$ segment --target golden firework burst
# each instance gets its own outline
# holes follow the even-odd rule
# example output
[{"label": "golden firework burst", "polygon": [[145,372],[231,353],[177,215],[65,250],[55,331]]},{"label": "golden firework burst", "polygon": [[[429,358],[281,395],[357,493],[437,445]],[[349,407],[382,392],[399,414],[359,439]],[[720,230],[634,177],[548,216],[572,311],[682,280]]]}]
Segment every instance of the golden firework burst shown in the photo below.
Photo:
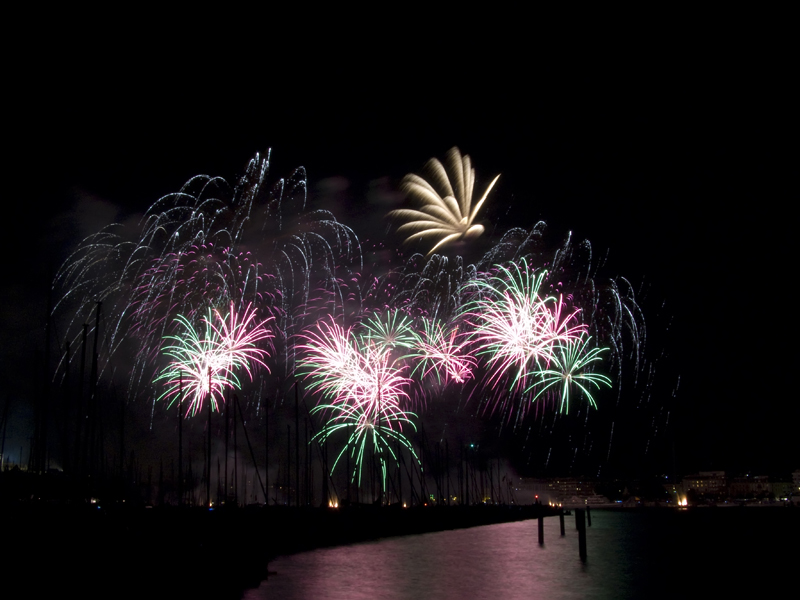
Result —
[{"label": "golden firework burst", "polygon": [[438,248],[452,241],[473,239],[481,235],[485,229],[481,224],[473,224],[477,214],[500,175],[496,176],[489,185],[480,200],[472,207],[472,197],[475,180],[475,172],[472,167],[469,155],[462,155],[457,147],[453,147],[447,154],[445,166],[436,158],[431,158],[425,166],[430,175],[428,180],[414,174],[409,174],[404,177],[401,186],[407,197],[419,205],[419,209],[400,209],[391,211],[388,215],[408,221],[398,228],[398,232],[403,233],[413,232],[406,238],[406,242],[425,237],[438,238],[437,242],[428,253],[430,255]]}]

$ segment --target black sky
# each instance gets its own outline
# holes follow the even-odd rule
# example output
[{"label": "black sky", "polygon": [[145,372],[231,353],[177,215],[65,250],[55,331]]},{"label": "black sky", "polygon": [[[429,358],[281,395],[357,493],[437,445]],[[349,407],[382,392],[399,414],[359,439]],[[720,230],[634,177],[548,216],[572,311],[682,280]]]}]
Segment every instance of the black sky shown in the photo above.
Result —
[{"label": "black sky", "polygon": [[[593,47],[575,57],[539,51],[522,43],[507,50],[459,57],[464,63],[411,58],[372,63],[364,50],[307,60],[308,55],[267,60],[214,58],[213,63],[198,65],[189,52],[170,55],[170,61],[128,53],[111,62],[89,44],[32,70],[15,69],[15,109],[10,141],[13,155],[5,179],[7,277],[3,283],[3,372],[23,371],[40,342],[49,269],[55,269],[79,240],[79,223],[107,215],[80,213],[87,206],[108,208],[108,218],[123,220],[200,172],[235,179],[254,153],[272,148],[272,180],[303,164],[308,171],[312,203],[322,181],[336,177],[349,183],[340,217],[362,237],[383,237],[385,230],[359,231],[360,213],[371,209],[365,199],[370,183],[381,179],[392,190],[402,176],[456,145],[471,155],[480,181],[502,172],[489,215],[503,226],[530,226],[543,219],[556,239],[568,233],[591,240],[597,252],[609,250],[608,268],[643,290],[651,352],[668,354],[661,393],[666,398],[680,375],[679,392],[669,405],[671,434],[679,471],[713,468],[762,471],[800,469],[796,430],[800,410],[789,385],[797,326],[792,319],[788,192],[775,183],[788,164],[776,83],[762,56],[729,44],[681,54],[665,48],[604,53]],[[9,395],[24,403],[24,385],[8,384]]]}]

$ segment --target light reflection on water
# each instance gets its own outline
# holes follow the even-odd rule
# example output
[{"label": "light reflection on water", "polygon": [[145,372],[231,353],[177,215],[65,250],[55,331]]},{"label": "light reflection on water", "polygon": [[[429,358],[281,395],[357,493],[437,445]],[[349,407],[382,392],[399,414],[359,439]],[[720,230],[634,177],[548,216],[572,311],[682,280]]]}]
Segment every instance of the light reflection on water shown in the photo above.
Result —
[{"label": "light reflection on water", "polygon": [[[545,546],[539,546],[536,520],[388,539],[342,547],[321,549],[281,558],[270,563],[270,578],[243,596],[248,600],[313,598],[358,600],[364,598],[408,599],[437,598],[449,599],[530,598],[565,599],[671,598],[695,588],[688,582],[698,578],[709,591],[721,592],[722,578],[730,584],[731,570],[756,566],[750,561],[732,561],[725,557],[744,556],[742,550],[752,550],[752,539],[743,540],[730,525],[739,522],[731,510],[721,520],[689,518],[670,511],[646,514],[592,511],[593,526],[587,529],[588,560],[584,563],[579,559],[574,517],[566,517],[566,536],[561,538],[558,517],[545,518]],[[705,544],[710,544],[710,553],[697,552]],[[741,590],[734,581],[730,590]],[[755,529],[741,522],[748,532]],[[767,537],[773,529],[764,527]],[[760,575],[765,577],[763,562]]]}]

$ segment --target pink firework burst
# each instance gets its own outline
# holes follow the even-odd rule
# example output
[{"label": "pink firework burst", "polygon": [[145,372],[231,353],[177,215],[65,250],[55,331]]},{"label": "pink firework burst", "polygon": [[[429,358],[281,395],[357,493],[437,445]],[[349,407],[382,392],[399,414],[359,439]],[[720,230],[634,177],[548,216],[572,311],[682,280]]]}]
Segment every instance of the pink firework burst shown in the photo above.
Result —
[{"label": "pink firework burst", "polygon": [[503,378],[508,377],[507,390],[520,391],[527,387],[526,380],[551,363],[556,346],[583,335],[587,329],[577,319],[580,310],[568,311],[562,298],[541,295],[540,291],[546,272],[534,273],[523,258],[520,264],[513,264],[508,268],[499,265],[497,275],[473,282],[478,296],[464,306],[464,316],[472,328],[471,339],[478,355],[486,356],[489,370],[487,384],[494,389]]},{"label": "pink firework burst", "polygon": [[306,378],[310,380],[309,390],[318,390],[330,404],[346,404],[360,407],[377,418],[381,412],[393,407],[398,409],[407,395],[405,390],[410,380],[403,375],[404,365],[392,358],[390,349],[371,340],[369,336],[363,337],[355,335],[352,328],[345,329],[331,320],[319,320],[315,328],[302,336],[305,342],[299,348],[303,354],[299,362]]},{"label": "pink firework burst", "polygon": [[476,359],[468,352],[469,338],[458,335],[458,327],[454,326],[449,330],[439,321],[423,319],[423,332],[416,336],[415,352],[410,356],[420,361],[414,371],[420,368],[422,380],[433,372],[439,381],[462,383],[473,377],[472,372],[476,365]]},{"label": "pink firework burst", "polygon": [[[186,400],[186,416],[198,414],[207,398],[211,405],[211,409],[216,411],[224,400],[224,389],[240,389],[241,385],[236,375],[236,370],[244,369],[252,379],[252,362],[267,368],[263,358],[269,353],[255,344],[272,339],[272,334],[265,326],[272,318],[255,324],[255,310],[248,306],[240,319],[231,303],[229,315],[223,317],[219,311],[215,310],[202,320],[206,330],[201,334],[196,330],[188,319],[182,316],[175,318],[185,329],[183,336],[166,336],[175,343],[164,348],[164,353],[173,359],[154,381],[166,381],[166,389],[159,399],[169,399],[171,405],[177,399]],[[214,326],[214,316],[219,324]]]}]

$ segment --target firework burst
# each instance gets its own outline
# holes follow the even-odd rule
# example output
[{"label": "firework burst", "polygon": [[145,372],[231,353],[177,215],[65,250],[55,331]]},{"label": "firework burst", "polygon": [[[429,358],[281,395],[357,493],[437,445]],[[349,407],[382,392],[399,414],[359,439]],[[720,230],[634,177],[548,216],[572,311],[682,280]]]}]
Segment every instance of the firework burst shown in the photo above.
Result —
[{"label": "firework burst", "polygon": [[365,338],[382,349],[393,350],[397,348],[410,349],[415,342],[415,336],[413,331],[411,318],[395,309],[384,312],[372,314],[362,322]]},{"label": "firework burst", "polygon": [[418,361],[413,373],[419,373],[421,379],[426,379],[430,374],[434,373],[438,381],[453,382],[462,384],[473,377],[473,370],[476,365],[476,359],[468,352],[467,348],[470,342],[467,336],[458,336],[458,327],[454,326],[448,330],[441,322],[422,318],[423,329],[421,334],[417,334],[417,341],[413,352],[408,356]]},{"label": "firework burst", "polygon": [[382,411],[400,407],[402,401],[408,397],[406,390],[410,380],[402,374],[406,366],[391,357],[389,349],[372,341],[369,336],[356,336],[351,329],[345,329],[334,322],[320,321],[313,330],[302,335],[304,343],[298,348],[303,354],[299,362],[301,372],[309,381],[308,390],[319,392],[333,403],[363,406],[367,413],[379,417]]},{"label": "firework burst", "polygon": [[166,337],[173,342],[162,350],[171,360],[155,381],[165,381],[166,389],[159,398],[169,400],[170,407],[179,397],[182,405],[186,399],[186,416],[198,414],[207,398],[213,411],[218,411],[225,389],[240,389],[240,383],[236,375],[237,370],[244,370],[252,378],[254,363],[268,369],[262,359],[268,353],[256,343],[267,341],[274,336],[265,326],[272,318],[254,324],[255,312],[248,305],[240,319],[231,304],[229,314],[225,318],[217,311],[209,311],[208,317],[203,319],[204,333],[200,334],[184,316],[180,315],[175,319],[184,329],[183,335]]},{"label": "firework burst", "polygon": [[[324,420],[316,440],[343,440],[335,465],[346,455],[357,462],[351,477],[359,476],[367,453],[380,457],[384,470],[399,448],[417,456],[405,432],[414,431],[425,395],[430,389],[480,399],[485,413],[506,412],[520,421],[530,406],[558,405],[553,418],[575,407],[596,407],[595,393],[613,384],[600,370],[612,374],[616,392],[621,394],[622,364],[632,365],[634,380],[644,363],[645,322],[628,280],[600,276],[603,259],[595,257],[588,241],[544,240],[545,223],[509,230],[472,264],[459,255],[436,254],[442,247],[480,235],[484,228],[475,222],[498,177],[474,204],[475,173],[470,159],[453,147],[444,161],[429,160],[427,179],[408,174],[402,186],[415,208],[392,211],[408,241],[422,239],[432,246],[427,255],[415,253],[392,264],[395,253],[383,252],[365,268],[358,236],[326,210],[308,210],[305,170],[299,169],[267,190],[268,156],[256,156],[232,185],[220,177],[196,176],[176,192],[154,202],[134,229],[113,225],[86,239],[59,271],[53,283],[58,300],[52,312],[67,316],[66,336],[73,345],[98,322],[99,377],[109,374],[112,356],[131,360],[128,398],[152,393],[155,380],[161,400],[185,402],[187,415],[196,414],[207,402],[217,411],[226,390],[238,388],[244,372],[262,388],[298,375],[316,398],[313,414]],[[102,320],[91,313],[102,301]]]},{"label": "firework burst", "polygon": [[498,274],[472,282],[477,298],[464,306],[464,317],[472,328],[471,334],[477,355],[486,357],[489,371],[488,385],[496,386],[504,376],[508,377],[507,389],[512,392],[525,389],[526,381],[540,369],[550,363],[556,345],[581,335],[586,328],[577,321],[577,311],[564,315],[563,301],[552,296],[545,296],[540,293],[547,272],[534,273],[524,260],[509,267],[498,266]]},{"label": "firework burst", "polygon": [[368,462],[370,450],[378,458],[381,468],[382,490],[386,489],[387,464],[390,460],[397,464],[398,458],[396,450],[401,446],[407,450],[414,459],[418,459],[412,444],[403,432],[404,427],[417,431],[414,422],[415,414],[390,405],[377,412],[369,405],[338,403],[334,404],[321,404],[314,407],[311,413],[324,413],[328,417],[321,431],[313,438],[323,442],[341,433],[347,435],[343,448],[338,454],[331,470],[335,470],[342,457],[349,455],[353,462],[353,469],[348,475],[349,480],[360,485],[364,467]]},{"label": "firework burst", "polygon": [[100,374],[120,351],[133,358],[129,381],[129,395],[133,397],[151,384],[164,337],[175,335],[185,325],[174,317],[182,314],[187,322],[198,323],[208,310],[233,303],[238,314],[250,305],[275,319],[275,349],[285,373],[294,370],[295,352],[290,340],[309,323],[308,307],[314,290],[336,291],[341,280],[348,280],[361,265],[360,245],[355,234],[326,211],[306,211],[306,182],[303,168],[266,190],[269,156],[256,155],[235,186],[221,178],[201,175],[192,178],[177,192],[160,198],[148,208],[138,227],[111,226],[86,239],[55,275],[54,289],[59,298],[52,313],[66,314],[68,336],[76,343],[97,302],[102,302],[103,324],[99,346],[104,349],[100,362]]},{"label": "firework burst", "polygon": [[557,344],[551,356],[551,361],[548,367],[538,371],[534,380],[524,392],[536,391],[533,401],[550,391],[555,392],[560,398],[559,411],[568,412],[570,399],[575,391],[584,396],[592,407],[597,407],[590,388],[600,389],[603,385],[610,388],[612,383],[607,376],[589,371],[593,363],[602,361],[601,355],[608,348],[589,347],[591,336],[571,337]]},{"label": "firework burst", "polygon": [[438,240],[428,253],[432,254],[440,247],[457,240],[466,240],[476,238],[484,232],[484,226],[474,223],[480,209],[500,175],[496,175],[480,199],[473,208],[472,199],[475,177],[475,173],[468,155],[462,156],[458,148],[454,147],[447,154],[446,167],[436,158],[430,159],[426,166],[430,173],[429,181],[413,174],[406,175],[402,183],[403,190],[410,199],[419,205],[419,209],[400,209],[389,212],[389,216],[408,221],[398,228],[399,233],[412,233],[407,237],[406,243],[416,239],[429,238]]},{"label": "firework burst", "polygon": [[[316,438],[324,441],[341,432],[348,432],[344,447],[333,466],[347,453],[356,460],[352,478],[357,472],[359,481],[365,458],[365,449],[370,448],[381,462],[385,485],[386,462],[390,456],[396,460],[392,444],[400,444],[414,455],[412,445],[402,432],[403,425],[415,428],[412,419],[417,415],[403,409],[403,404],[408,401],[407,389],[411,380],[404,375],[405,365],[392,357],[392,347],[386,343],[386,336],[374,337],[376,331],[386,333],[385,322],[374,319],[361,335],[356,335],[352,328],[346,329],[332,321],[322,321],[302,336],[304,341],[298,348],[301,353],[299,364],[303,376],[308,380],[307,390],[321,394],[323,400],[312,409],[312,413],[323,415],[327,420]],[[405,323],[390,316],[387,323]]]}]

